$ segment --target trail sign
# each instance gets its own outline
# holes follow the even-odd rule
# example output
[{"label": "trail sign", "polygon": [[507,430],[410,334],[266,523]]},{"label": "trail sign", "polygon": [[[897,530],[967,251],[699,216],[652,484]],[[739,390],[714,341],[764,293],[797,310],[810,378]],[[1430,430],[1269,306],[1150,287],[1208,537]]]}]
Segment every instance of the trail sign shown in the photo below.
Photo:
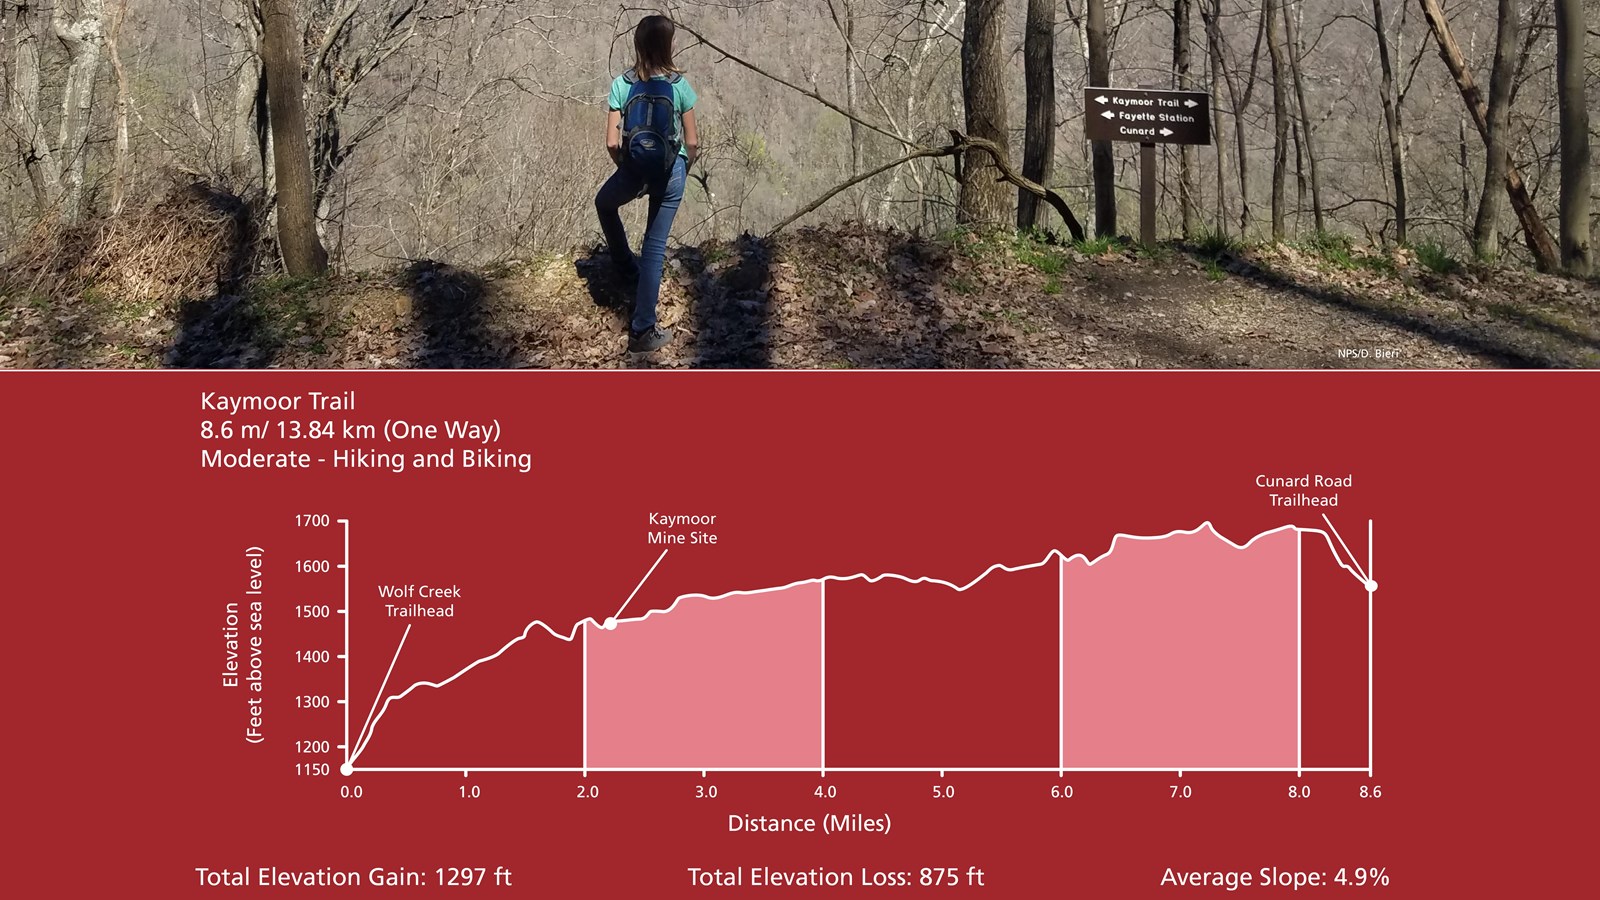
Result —
[{"label": "trail sign", "polygon": [[1085,92],[1086,131],[1089,141],[1117,141],[1153,144],[1210,145],[1210,95],[1202,92],[1087,87]]}]

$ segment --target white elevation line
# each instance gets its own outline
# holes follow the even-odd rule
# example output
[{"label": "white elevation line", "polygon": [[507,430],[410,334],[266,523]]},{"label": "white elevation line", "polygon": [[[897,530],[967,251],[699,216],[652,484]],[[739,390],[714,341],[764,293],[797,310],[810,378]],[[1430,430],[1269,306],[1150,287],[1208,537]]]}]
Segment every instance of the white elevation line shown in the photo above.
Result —
[{"label": "white elevation line", "polygon": [[1329,534],[1321,529],[1284,525],[1258,534],[1243,543],[1237,543],[1220,534],[1209,520],[1192,529],[1178,529],[1159,535],[1116,534],[1105,552],[1091,559],[1083,552],[1069,556],[1054,548],[1043,559],[1033,563],[1013,566],[995,563],[967,583],[961,584],[929,576],[912,577],[896,573],[831,575],[794,581],[783,585],[747,590],[735,590],[713,595],[692,593],[678,595],[668,606],[627,618],[619,616],[667,554],[665,550],[616,614],[602,621],[590,616],[580,620],[566,633],[559,632],[542,620],[533,620],[518,634],[493,653],[475,660],[450,676],[438,681],[418,681],[398,693],[385,698],[371,722],[367,738],[352,756],[352,761],[364,748],[392,702],[403,699],[418,688],[443,688],[479,666],[496,659],[527,638],[537,628],[562,641],[573,642],[586,623],[604,630],[612,630],[623,625],[645,621],[654,616],[670,614],[684,599],[713,601],[781,592],[807,585],[859,581],[871,585],[889,579],[913,585],[923,584],[938,585],[960,593],[968,591],[995,573],[1013,573],[1041,568],[1057,561],[1063,565],[1079,559],[1090,567],[1112,556],[1121,542],[1152,542],[1207,532],[1235,550],[1247,550],[1261,539],[1286,532],[1321,535],[1338,565],[1365,586],[1368,579],[1340,557]]},{"label": "white elevation line", "polygon": [[[547,624],[539,620],[531,621],[518,636],[509,641],[494,653],[476,660],[442,681],[418,681],[399,693],[383,698],[380,708],[375,697],[376,715],[369,715],[369,724],[362,729],[366,734],[365,739],[360,741],[351,758],[352,763],[370,741],[377,724],[393,701],[402,699],[418,688],[425,687],[438,689],[455,681],[476,667],[499,657],[516,644],[526,639],[535,627],[540,627],[553,636],[568,642],[575,640],[580,630],[587,623],[603,628],[611,628],[621,621],[617,615],[612,615],[603,625],[592,617],[585,618],[576,623],[570,633],[563,635],[556,632]],[[669,548],[663,551],[618,610],[618,615],[628,605],[669,552]],[[380,698],[388,678],[386,674],[384,685],[380,687]],[[648,614],[627,621],[636,621],[646,618]],[[587,691],[585,697],[585,713],[587,710]],[[585,663],[585,679],[587,676],[587,667]],[[396,660],[399,652],[397,647]]]},{"label": "white elevation line", "polygon": [[397,648],[375,698],[366,720],[359,734],[355,750],[352,759],[364,749],[370,737],[370,729],[373,723],[373,717],[379,702],[378,698],[382,697],[388,681],[413,624],[408,623],[397,646]]},{"label": "white elevation line", "polygon": [[1359,576],[1365,586],[1370,580],[1366,572],[1361,567],[1356,555],[1350,551],[1344,540],[1325,512],[1322,516],[1340,545],[1345,551],[1354,567],[1353,571]]}]

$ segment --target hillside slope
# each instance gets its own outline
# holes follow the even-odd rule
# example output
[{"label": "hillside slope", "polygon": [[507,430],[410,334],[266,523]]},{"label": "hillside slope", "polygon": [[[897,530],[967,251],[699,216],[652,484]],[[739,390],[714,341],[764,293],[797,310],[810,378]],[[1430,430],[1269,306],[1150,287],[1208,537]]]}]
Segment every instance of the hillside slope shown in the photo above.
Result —
[{"label": "hillside slope", "polygon": [[624,353],[627,302],[599,254],[519,262],[481,273],[423,260],[394,273],[337,276],[315,281],[267,280],[210,300],[180,304],[126,302],[99,290],[53,301],[15,290],[0,299],[0,367],[550,367],[1033,368],[1600,367],[1600,289],[1518,270],[1439,275],[1407,255],[1373,258],[1341,248],[1244,250],[1169,246],[1148,252],[1109,246],[1059,247],[1028,238],[955,235],[938,241],[875,228],[804,229],[768,242],[748,237],[673,250],[663,288],[661,318],[679,333],[670,348],[645,358]]}]

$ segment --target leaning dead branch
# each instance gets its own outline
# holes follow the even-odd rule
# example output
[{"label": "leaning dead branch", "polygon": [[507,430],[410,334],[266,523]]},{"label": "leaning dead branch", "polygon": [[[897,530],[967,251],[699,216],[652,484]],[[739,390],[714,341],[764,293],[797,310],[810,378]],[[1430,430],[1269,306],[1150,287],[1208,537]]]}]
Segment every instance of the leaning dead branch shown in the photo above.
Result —
[{"label": "leaning dead branch", "polygon": [[856,176],[835,186],[776,225],[769,232],[769,236],[776,234],[799,219],[819,208],[837,195],[861,183],[904,164],[921,159],[957,156],[972,150],[980,150],[988,154],[1001,174],[1000,180],[1007,182],[1048,202],[1062,218],[1075,241],[1085,241],[1085,232],[1066,202],[1058,193],[1020,175],[993,142],[950,130],[951,144],[941,147],[918,147],[911,152],[873,170]]}]

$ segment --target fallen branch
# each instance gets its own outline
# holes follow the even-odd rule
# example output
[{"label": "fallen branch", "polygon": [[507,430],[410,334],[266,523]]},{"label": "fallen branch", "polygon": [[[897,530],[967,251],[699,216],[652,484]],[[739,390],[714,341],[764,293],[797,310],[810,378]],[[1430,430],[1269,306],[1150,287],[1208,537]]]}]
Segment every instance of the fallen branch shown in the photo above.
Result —
[{"label": "fallen branch", "polygon": [[842,192],[906,163],[921,159],[957,156],[975,149],[987,153],[1001,174],[1000,180],[1008,182],[1048,202],[1062,218],[1074,240],[1082,242],[1085,238],[1084,230],[1066,202],[1058,193],[1018,174],[994,143],[985,139],[970,137],[952,129],[950,145],[942,147],[916,147],[912,152],[870,171],[853,177],[837,185],[777,224],[768,233],[769,237],[776,234],[806,215],[814,211]]},{"label": "fallen branch", "polygon": [[1001,175],[999,180],[1007,182],[1048,202],[1063,220],[1074,240],[1080,242],[1085,240],[1085,232],[1064,199],[1054,191],[1020,175],[1012,166],[1005,153],[994,143],[986,139],[973,137],[951,129],[952,149],[963,152],[969,149],[978,149],[988,154]]},{"label": "fallen branch", "polygon": [[943,157],[955,155],[961,150],[954,146],[939,148],[921,148],[873,170],[854,177],[834,187],[771,228],[768,233],[769,237],[776,234],[797,220],[814,211],[840,193],[863,182],[893,169],[898,166],[918,159]]}]

